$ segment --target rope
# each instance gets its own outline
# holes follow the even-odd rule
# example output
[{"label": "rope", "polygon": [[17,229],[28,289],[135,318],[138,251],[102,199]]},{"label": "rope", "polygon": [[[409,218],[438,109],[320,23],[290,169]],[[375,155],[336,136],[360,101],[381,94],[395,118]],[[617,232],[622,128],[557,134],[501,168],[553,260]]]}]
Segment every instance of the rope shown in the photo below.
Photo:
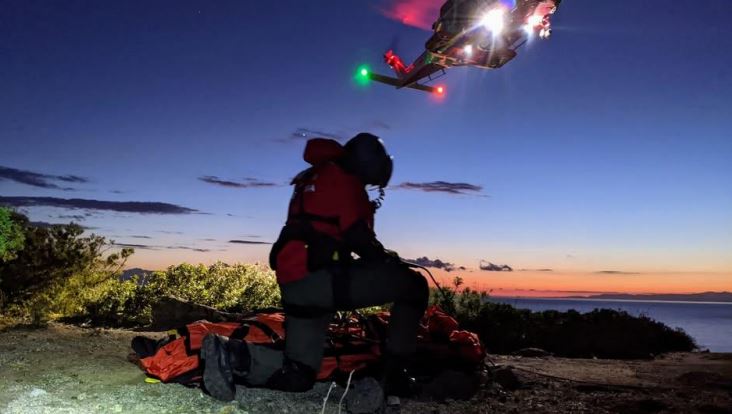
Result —
[{"label": "rope", "polygon": [[671,387],[659,385],[653,386],[649,386],[625,384],[618,384],[589,381],[575,379],[553,375],[540,372],[521,367],[511,366],[511,368],[546,378],[570,382],[584,385],[605,387],[614,388],[619,388],[639,390],[660,389],[671,390],[678,389],[675,387]]},{"label": "rope", "polygon": [[341,397],[339,401],[338,410],[338,414],[341,414],[342,404],[349,390],[353,374],[354,374],[355,370],[355,369],[350,372],[345,388],[345,391]]},{"label": "rope", "polygon": [[334,382],[332,382],[329,387],[328,391],[324,399],[323,398],[323,403],[320,414],[324,414],[327,403],[332,390],[335,387],[336,383]]}]

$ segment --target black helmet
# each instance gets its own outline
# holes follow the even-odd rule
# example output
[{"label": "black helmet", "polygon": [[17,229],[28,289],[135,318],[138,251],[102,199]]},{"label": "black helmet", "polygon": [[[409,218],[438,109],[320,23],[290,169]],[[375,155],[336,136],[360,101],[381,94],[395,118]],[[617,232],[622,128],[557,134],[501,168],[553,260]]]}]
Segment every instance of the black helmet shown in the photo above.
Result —
[{"label": "black helmet", "polygon": [[365,184],[378,186],[382,188],[387,186],[392,174],[393,166],[392,158],[387,152],[381,140],[377,137],[368,133],[359,133],[345,144],[345,154],[342,161],[344,169],[360,178]]}]

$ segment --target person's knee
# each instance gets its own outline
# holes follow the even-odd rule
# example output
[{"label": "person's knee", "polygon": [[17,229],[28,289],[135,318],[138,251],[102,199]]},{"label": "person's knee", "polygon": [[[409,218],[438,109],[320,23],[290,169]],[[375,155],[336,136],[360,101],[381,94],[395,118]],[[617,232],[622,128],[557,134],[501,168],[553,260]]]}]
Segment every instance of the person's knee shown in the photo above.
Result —
[{"label": "person's knee", "polygon": [[429,288],[426,278],[419,273],[408,268],[404,275],[406,283],[404,285],[400,296],[403,302],[423,311],[427,307],[429,295]]}]

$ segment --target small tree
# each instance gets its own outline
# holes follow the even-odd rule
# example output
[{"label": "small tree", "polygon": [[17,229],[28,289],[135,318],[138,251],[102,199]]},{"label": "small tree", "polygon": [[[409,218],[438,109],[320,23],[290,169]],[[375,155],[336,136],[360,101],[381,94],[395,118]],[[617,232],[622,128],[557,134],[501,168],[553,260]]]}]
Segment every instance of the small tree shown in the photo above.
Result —
[{"label": "small tree", "polygon": [[25,237],[24,238],[23,229],[20,223],[15,220],[11,210],[4,207],[0,207],[0,262],[6,262],[16,258],[17,252],[23,249]]},{"label": "small tree", "polygon": [[[0,305],[5,308],[11,306],[17,310],[32,310],[33,319],[37,321],[49,312],[50,308],[62,305],[61,299],[77,298],[88,287],[114,276],[121,269],[126,259],[134,251],[125,248],[119,253],[104,256],[109,247],[109,243],[104,237],[93,235],[84,237],[82,227],[74,223],[45,226],[33,226],[26,216],[12,211],[9,218],[21,229],[24,241],[22,249],[14,251],[12,260],[0,261],[0,290],[3,301]],[[63,288],[73,276],[85,278],[83,282],[78,284],[79,289],[67,289],[72,295],[62,296]]]},{"label": "small tree", "polygon": [[456,291],[460,289],[458,288],[464,283],[464,279],[460,276],[455,276],[453,279],[453,284]]}]

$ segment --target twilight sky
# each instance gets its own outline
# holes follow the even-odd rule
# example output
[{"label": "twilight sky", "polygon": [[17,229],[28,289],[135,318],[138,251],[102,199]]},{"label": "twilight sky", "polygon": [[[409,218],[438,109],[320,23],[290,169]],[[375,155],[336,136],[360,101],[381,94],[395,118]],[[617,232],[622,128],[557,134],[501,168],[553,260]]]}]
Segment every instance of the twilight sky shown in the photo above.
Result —
[{"label": "twilight sky", "polygon": [[[586,291],[679,292],[732,289],[732,30],[729,25],[732,4],[729,0],[564,1],[554,19],[554,38],[525,45],[515,60],[497,72],[459,67],[440,80],[448,95],[439,101],[426,94],[377,84],[360,87],[352,76],[361,63],[389,75],[380,55],[391,45],[408,61],[417,56],[431,33],[390,18],[396,10],[430,16],[440,1],[127,1],[123,2],[0,0],[0,203],[14,205],[37,221],[57,223],[73,220],[120,243],[138,247],[129,265],[158,269],[177,262],[263,261],[281,226],[290,193],[288,180],[306,165],[300,158],[306,137],[331,136],[345,139],[363,130],[382,136],[396,162],[391,188],[377,217],[377,232],[384,243],[407,258],[428,257],[468,267],[448,274],[465,276],[471,285],[506,293]],[[481,259],[523,270],[510,273],[480,271]]]}]

